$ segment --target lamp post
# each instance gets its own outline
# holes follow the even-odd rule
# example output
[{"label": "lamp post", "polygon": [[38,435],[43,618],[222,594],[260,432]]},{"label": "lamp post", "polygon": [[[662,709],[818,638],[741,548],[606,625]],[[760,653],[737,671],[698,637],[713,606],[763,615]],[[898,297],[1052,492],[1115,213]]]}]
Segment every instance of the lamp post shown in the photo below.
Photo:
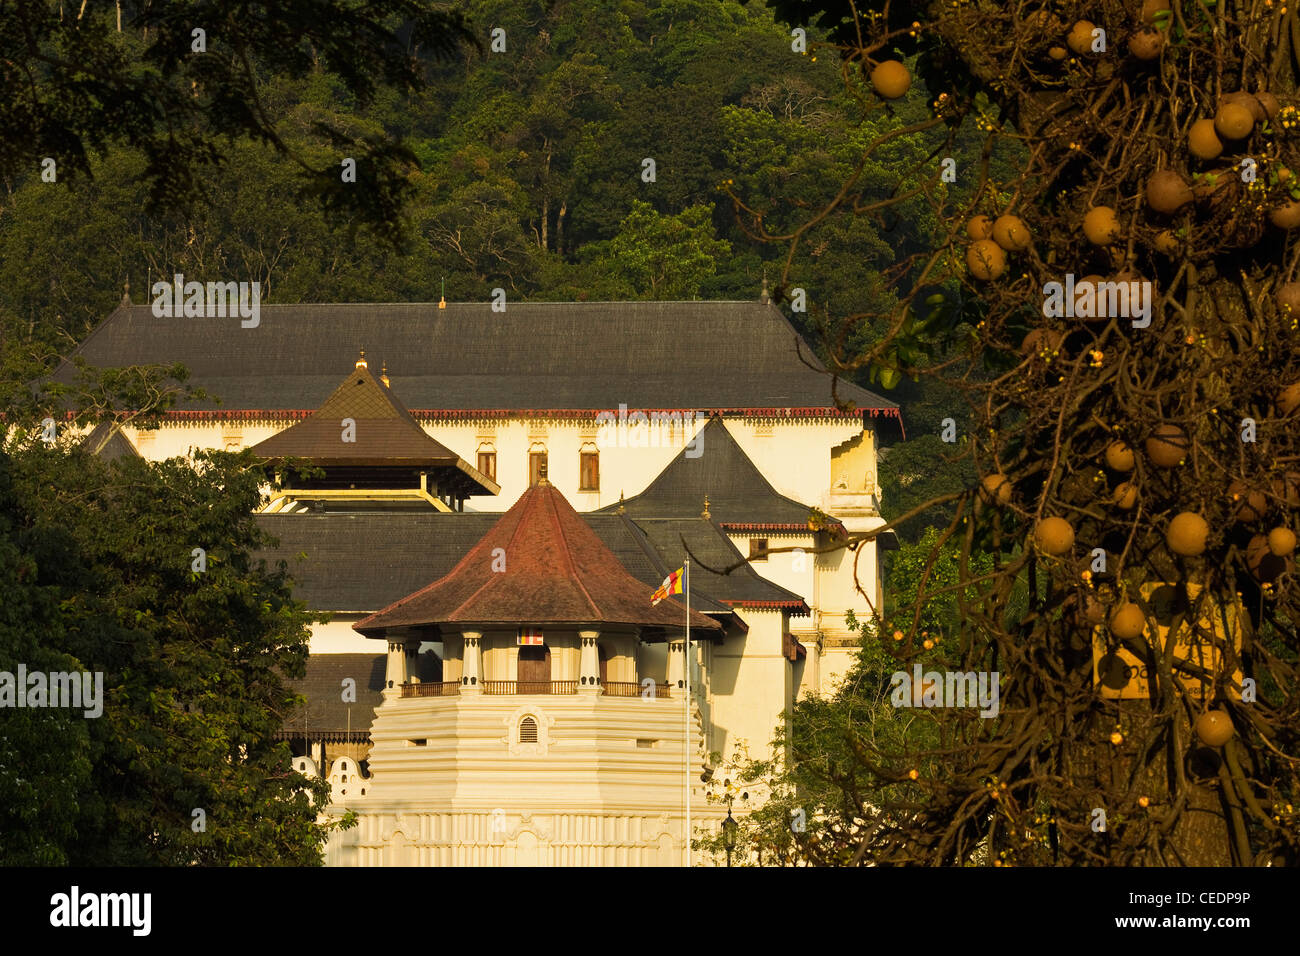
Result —
[{"label": "lamp post", "polygon": [[729,793],[727,797],[728,811],[727,816],[722,825],[724,844],[726,852],[726,867],[731,868],[731,860],[736,838],[737,823],[733,818],[731,810],[732,797]]}]

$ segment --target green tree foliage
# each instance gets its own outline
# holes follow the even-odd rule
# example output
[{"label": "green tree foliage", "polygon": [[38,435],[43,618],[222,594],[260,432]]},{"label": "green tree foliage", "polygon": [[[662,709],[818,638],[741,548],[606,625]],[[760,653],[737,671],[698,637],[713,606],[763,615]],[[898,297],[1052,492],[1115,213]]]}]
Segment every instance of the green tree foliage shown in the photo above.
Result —
[{"label": "green tree foliage", "polygon": [[683,299],[706,278],[716,272],[718,259],[730,251],[729,243],[714,238],[709,208],[701,205],[689,208],[676,216],[659,215],[648,203],[634,201],[632,210],[623,222],[619,233],[597,253],[596,264],[603,272],[624,279],[636,298]]},{"label": "green tree foliage", "polygon": [[[968,670],[972,657],[954,623],[960,619],[961,551],[954,543],[941,544],[941,532],[931,527],[913,544],[904,543],[893,559],[898,590],[886,593],[887,606],[880,622],[849,622],[862,633],[860,654],[833,694],[804,696],[791,709],[788,728],[779,730],[774,745],[789,761],[749,761],[738,768],[741,783],[768,797],[757,810],[740,817],[733,858],[752,864],[805,865],[852,865],[863,863],[861,833],[864,828],[902,829],[926,796],[909,774],[933,780],[944,775],[942,751],[961,745],[953,724],[930,709],[896,706],[893,696],[896,672],[911,673],[918,662],[924,671]],[[696,844],[714,854],[726,851],[722,833]],[[992,570],[991,558],[976,561],[980,573]],[[979,588],[966,585],[966,601],[976,599]],[[964,723],[980,719],[974,711],[964,714]]]},{"label": "green tree foliage", "polygon": [[[449,55],[470,38],[458,14],[412,0],[342,5],[322,0],[285,0],[263,8],[222,0],[197,4],[186,0],[156,0],[143,4],[82,3],[77,13],[61,2],[36,0],[0,6],[0,173],[8,179],[50,170],[67,180],[91,175],[91,155],[103,156],[112,146],[126,146],[143,156],[153,210],[186,209],[204,192],[204,183],[224,167],[228,144],[243,137],[267,144],[294,167],[301,193],[314,195],[336,218],[358,217],[391,241],[401,235],[400,216],[412,156],[394,137],[354,132],[320,117],[314,129],[334,147],[334,156],[317,162],[291,148],[264,98],[263,75],[293,78],[336,76],[360,106],[371,103],[382,89],[421,90],[429,58]],[[355,157],[360,171],[354,189],[341,180],[338,163],[343,156]]]},{"label": "green tree foliage", "polygon": [[[304,674],[310,614],[291,597],[288,575],[252,557],[266,543],[251,516],[260,499],[259,476],[248,454],[200,453],[193,462],[124,460],[109,464],[63,440],[52,447],[18,428],[0,455],[0,568],[8,585],[0,617],[0,668],[100,672],[103,676],[102,716],[87,719],[81,711],[4,709],[0,720],[0,862],[80,865],[318,865],[329,827],[317,823],[317,809],[328,797],[328,785],[291,772],[288,746],[273,739],[295,701],[284,680]],[[206,567],[196,572],[196,548],[204,549]]]}]

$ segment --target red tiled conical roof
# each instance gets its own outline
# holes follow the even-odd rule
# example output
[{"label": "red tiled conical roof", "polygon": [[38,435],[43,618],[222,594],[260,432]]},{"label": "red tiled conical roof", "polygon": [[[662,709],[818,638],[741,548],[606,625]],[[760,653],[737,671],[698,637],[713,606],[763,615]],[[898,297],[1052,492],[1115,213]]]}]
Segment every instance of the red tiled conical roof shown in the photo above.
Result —
[{"label": "red tiled conical roof", "polygon": [[[538,625],[617,624],[652,627],[681,628],[684,623],[683,607],[671,599],[651,605],[653,589],[632,576],[554,487],[544,482],[529,489],[447,575],[403,599],[353,625],[354,629],[372,637],[382,636],[386,628],[429,625],[510,624]],[[713,633],[721,630],[717,622],[692,610],[690,627]]]}]

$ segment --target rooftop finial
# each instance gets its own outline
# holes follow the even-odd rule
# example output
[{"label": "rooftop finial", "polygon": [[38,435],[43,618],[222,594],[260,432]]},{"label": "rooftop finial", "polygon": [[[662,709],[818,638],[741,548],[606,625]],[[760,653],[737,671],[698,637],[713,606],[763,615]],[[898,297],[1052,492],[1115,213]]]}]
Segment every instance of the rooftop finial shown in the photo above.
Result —
[{"label": "rooftop finial", "polygon": [[548,470],[547,463],[544,461],[539,464],[539,469],[538,486],[549,486],[548,475]]},{"label": "rooftop finial", "polygon": [[624,494],[622,490],[620,492],[620,499],[619,504],[617,509],[617,513],[621,515],[625,513],[624,500]]},{"label": "rooftop finial", "polygon": [[445,276],[442,279],[442,289],[440,301],[438,307],[440,309],[446,309],[445,290]]},{"label": "rooftop finial", "polygon": [[360,349],[360,356],[355,365],[356,369],[368,368],[368,364],[365,358],[365,349]]},{"label": "rooftop finial", "polygon": [[760,300],[762,304],[768,304],[770,300],[768,288],[767,275],[766,267],[765,266],[763,272],[761,297]]},{"label": "rooftop finial", "polygon": [[387,374],[386,361],[381,364],[381,380],[385,388],[391,388],[391,384]]},{"label": "rooftop finial", "polygon": [[122,300],[122,304],[127,306],[131,305],[129,278],[124,281],[124,292]]},{"label": "rooftop finial", "polygon": [[704,497],[704,507],[700,517],[707,520],[711,518],[709,510],[709,499],[706,494]]}]

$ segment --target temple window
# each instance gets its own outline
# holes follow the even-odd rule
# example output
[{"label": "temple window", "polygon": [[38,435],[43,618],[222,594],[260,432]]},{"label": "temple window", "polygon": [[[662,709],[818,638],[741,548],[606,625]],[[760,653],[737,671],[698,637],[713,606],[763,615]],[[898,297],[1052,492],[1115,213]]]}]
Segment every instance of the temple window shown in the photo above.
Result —
[{"label": "temple window", "polygon": [[530,716],[526,716],[520,721],[519,728],[519,743],[537,743],[538,739],[537,730],[537,724],[534,718]]},{"label": "temple window", "polygon": [[477,470],[488,478],[494,481],[496,480],[496,451],[491,445],[481,445],[477,454]]},{"label": "temple window", "polygon": [[595,449],[588,450],[584,448],[580,454],[580,491],[599,491],[599,454]]}]

